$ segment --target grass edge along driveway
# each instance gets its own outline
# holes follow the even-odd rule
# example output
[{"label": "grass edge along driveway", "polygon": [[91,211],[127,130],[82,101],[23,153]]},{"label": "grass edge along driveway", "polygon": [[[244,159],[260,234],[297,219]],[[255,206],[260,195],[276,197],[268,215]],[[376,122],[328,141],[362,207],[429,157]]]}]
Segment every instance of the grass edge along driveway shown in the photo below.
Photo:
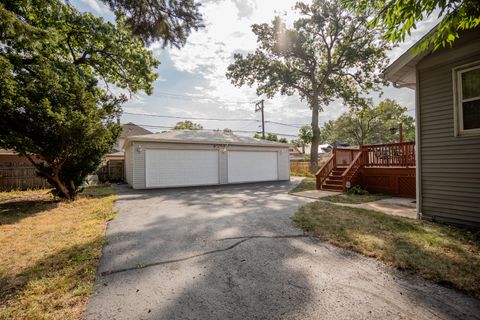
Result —
[{"label": "grass edge along driveway", "polygon": [[115,196],[112,187],[90,187],[85,190],[74,203],[54,200],[47,190],[0,192],[0,319],[82,319],[86,303],[93,290],[96,271],[105,237],[106,222],[114,217],[112,209]]},{"label": "grass edge along driveway", "polygon": [[[341,193],[341,194],[329,196],[321,197],[321,200],[335,203],[358,204],[376,201],[387,198],[391,198],[391,196],[383,194],[373,194],[369,193],[361,194],[345,193]],[[306,177],[294,188],[288,193],[292,193],[291,194],[305,191],[316,190],[316,177]]]},{"label": "grass edge along driveway", "polygon": [[318,201],[300,207],[292,218],[297,226],[313,234],[320,239],[341,247],[378,259],[389,265],[418,275],[442,285],[460,290],[480,299],[480,234],[460,228],[424,221],[392,216],[366,209],[346,207]]}]

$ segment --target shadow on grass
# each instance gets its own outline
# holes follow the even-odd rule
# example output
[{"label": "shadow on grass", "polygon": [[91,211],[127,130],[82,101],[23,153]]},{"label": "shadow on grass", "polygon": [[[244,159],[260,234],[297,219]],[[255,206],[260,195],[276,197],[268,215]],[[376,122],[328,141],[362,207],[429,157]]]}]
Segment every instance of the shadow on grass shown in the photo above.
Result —
[{"label": "shadow on grass", "polygon": [[294,220],[298,226],[305,230],[311,231],[321,239],[337,245],[383,261],[399,269],[413,273],[446,286],[460,290],[480,299],[480,241],[477,235],[467,230],[445,225],[393,216],[365,209],[341,207],[326,203],[316,202],[301,207],[295,215]]},{"label": "shadow on grass", "polygon": [[0,203],[0,225],[13,224],[25,218],[32,216],[41,212],[46,211],[53,209],[57,207],[60,201],[51,199],[21,199]]},{"label": "shadow on grass", "polygon": [[103,237],[98,237],[87,242],[69,247],[38,261],[32,266],[18,274],[9,274],[7,270],[0,278],[0,313],[10,315],[12,319],[18,319],[26,317],[38,319],[51,318],[51,313],[60,312],[64,308],[68,308],[84,301],[85,297],[91,293],[103,241]]}]

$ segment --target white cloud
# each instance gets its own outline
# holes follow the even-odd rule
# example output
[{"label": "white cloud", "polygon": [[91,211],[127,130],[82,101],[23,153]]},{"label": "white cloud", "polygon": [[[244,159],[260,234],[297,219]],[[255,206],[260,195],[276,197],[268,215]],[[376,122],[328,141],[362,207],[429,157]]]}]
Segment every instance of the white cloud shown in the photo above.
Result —
[{"label": "white cloud", "polygon": [[109,8],[102,3],[96,0],[79,0],[80,2],[84,4],[90,8],[96,13],[100,15],[103,15],[108,13],[109,12]]},{"label": "white cloud", "polygon": [[[161,43],[154,43],[149,47],[162,61],[153,96],[140,95],[129,102],[124,110],[137,110],[141,113],[156,113],[184,117],[236,118],[259,119],[259,114],[254,112],[254,102],[260,99],[255,92],[255,88],[243,87],[239,88],[232,85],[225,75],[228,66],[233,60],[234,52],[250,52],[256,49],[256,38],[251,29],[253,23],[268,23],[277,15],[282,15],[290,26],[298,16],[292,9],[297,0],[214,0],[203,2],[201,7],[206,26],[190,35],[187,44],[179,50],[162,48]],[[305,101],[300,101],[297,96],[289,97],[279,95],[272,99],[267,99],[265,103],[266,120],[294,124],[310,123],[311,112]],[[392,61],[398,57],[431,28],[437,21],[435,14],[426,21],[418,24],[418,28],[407,41],[391,51],[388,55]],[[414,108],[414,94],[412,90],[389,87],[381,98],[393,98],[410,109]],[[258,122],[232,122],[198,121],[206,128],[218,128],[229,127],[233,129],[258,130]],[[346,108],[338,101],[329,105],[320,115],[320,123],[338,117]],[[94,12],[104,15],[109,11],[104,4],[96,0],[75,0],[90,8]],[[142,123],[165,125],[173,125],[177,120],[148,117],[127,118]],[[294,128],[267,123],[267,131],[295,134],[298,130]],[[179,99],[163,94],[169,92],[186,96],[186,99]]]}]

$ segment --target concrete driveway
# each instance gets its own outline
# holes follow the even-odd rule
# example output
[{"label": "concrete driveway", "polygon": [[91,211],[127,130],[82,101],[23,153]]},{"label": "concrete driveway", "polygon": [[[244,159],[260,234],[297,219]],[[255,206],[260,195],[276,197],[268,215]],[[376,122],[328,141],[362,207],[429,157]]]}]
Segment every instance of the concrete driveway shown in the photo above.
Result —
[{"label": "concrete driveway", "polygon": [[389,268],[375,261],[311,238],[293,225],[291,217],[299,206],[313,200],[287,195],[295,182],[282,182],[216,187],[138,191],[121,187],[116,205],[119,215],[109,224],[105,246],[93,295],[87,306],[86,319],[480,319],[480,301]]}]

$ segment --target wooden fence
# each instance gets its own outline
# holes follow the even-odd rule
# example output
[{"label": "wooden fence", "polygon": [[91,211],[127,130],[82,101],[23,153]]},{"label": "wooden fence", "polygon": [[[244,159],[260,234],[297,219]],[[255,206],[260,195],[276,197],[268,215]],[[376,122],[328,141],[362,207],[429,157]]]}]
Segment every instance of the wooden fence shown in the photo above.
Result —
[{"label": "wooden fence", "polygon": [[[309,175],[310,173],[310,162],[300,161],[291,161],[290,164],[290,171],[292,175]],[[319,161],[317,166],[321,167],[323,165],[323,161]]]},{"label": "wooden fence", "polygon": [[116,182],[123,181],[125,176],[124,173],[124,160],[108,160],[105,164],[98,169],[97,174],[101,182],[109,181],[112,182]]},{"label": "wooden fence", "polygon": [[0,190],[24,189],[37,188],[44,188],[50,186],[47,181],[43,178],[37,175],[35,167],[30,164],[19,162],[8,162],[6,163],[0,163]]}]

